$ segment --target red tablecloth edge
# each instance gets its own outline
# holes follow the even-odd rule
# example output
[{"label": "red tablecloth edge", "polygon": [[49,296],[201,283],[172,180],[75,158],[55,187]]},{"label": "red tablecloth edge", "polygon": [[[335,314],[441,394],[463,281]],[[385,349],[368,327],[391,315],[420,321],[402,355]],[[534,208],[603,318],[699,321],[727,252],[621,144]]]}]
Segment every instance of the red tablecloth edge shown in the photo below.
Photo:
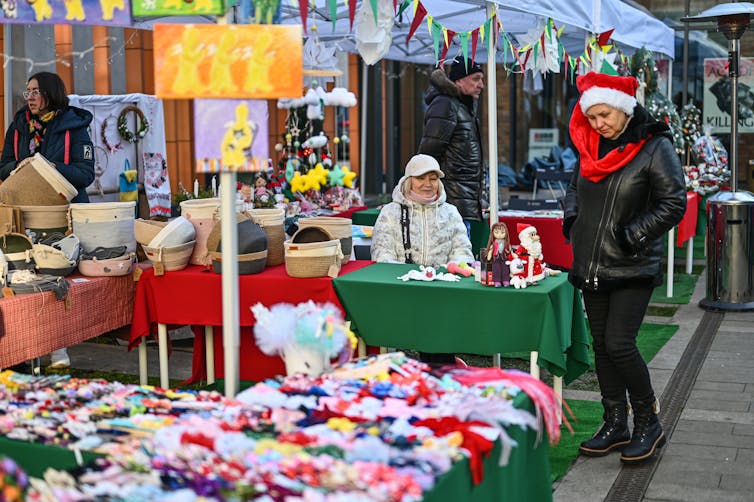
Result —
[{"label": "red tablecloth edge", "polygon": [[698,217],[698,209],[700,197],[698,193],[694,192],[687,192],[687,206],[683,218],[679,224],[677,230],[677,237],[676,246],[681,247],[688,239],[695,237]]}]

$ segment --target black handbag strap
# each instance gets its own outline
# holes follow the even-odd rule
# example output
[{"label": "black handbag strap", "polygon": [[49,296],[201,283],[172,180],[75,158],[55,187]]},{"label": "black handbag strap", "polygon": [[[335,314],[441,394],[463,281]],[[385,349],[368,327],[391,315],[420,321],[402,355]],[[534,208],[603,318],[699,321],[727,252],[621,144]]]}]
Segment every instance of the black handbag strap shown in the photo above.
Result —
[{"label": "black handbag strap", "polygon": [[410,231],[409,208],[406,204],[401,204],[401,228],[403,245],[405,257],[405,263],[410,264],[414,263],[411,253]]}]

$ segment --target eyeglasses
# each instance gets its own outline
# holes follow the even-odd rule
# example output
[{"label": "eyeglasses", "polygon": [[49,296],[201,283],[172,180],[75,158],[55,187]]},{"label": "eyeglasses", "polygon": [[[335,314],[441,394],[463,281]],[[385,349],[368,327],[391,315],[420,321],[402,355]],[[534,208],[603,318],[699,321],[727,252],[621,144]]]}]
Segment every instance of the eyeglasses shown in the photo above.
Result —
[{"label": "eyeglasses", "polygon": [[41,95],[41,93],[39,89],[33,89],[29,90],[23,91],[22,95],[25,100],[27,100],[31,98],[35,98]]}]

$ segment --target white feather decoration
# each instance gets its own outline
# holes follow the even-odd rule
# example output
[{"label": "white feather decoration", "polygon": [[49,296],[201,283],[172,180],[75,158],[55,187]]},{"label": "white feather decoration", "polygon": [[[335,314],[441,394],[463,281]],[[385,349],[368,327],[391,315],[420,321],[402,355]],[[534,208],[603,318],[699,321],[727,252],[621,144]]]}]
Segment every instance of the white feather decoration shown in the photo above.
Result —
[{"label": "white feather decoration", "polygon": [[274,305],[269,309],[259,302],[250,308],[256,320],[254,327],[254,332],[257,345],[262,352],[268,355],[282,355],[284,347],[292,343],[296,327],[297,315],[296,307],[288,303],[279,303]]}]

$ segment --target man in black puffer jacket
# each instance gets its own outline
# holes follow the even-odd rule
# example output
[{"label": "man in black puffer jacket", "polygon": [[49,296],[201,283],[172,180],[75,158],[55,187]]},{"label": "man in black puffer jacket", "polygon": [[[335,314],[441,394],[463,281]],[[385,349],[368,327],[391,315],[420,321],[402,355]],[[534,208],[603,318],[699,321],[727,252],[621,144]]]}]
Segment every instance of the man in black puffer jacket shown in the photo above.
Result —
[{"label": "man in black puffer jacket", "polygon": [[478,65],[459,57],[451,64],[449,74],[442,69],[435,70],[430,77],[431,84],[424,97],[427,107],[425,114],[423,135],[417,153],[432,155],[438,162],[445,176],[443,182],[447,198],[447,202],[456,206],[468,228],[470,221],[482,221],[481,201],[484,175],[483,164],[483,154],[479,121],[476,112],[476,106],[484,85],[482,68]]}]

